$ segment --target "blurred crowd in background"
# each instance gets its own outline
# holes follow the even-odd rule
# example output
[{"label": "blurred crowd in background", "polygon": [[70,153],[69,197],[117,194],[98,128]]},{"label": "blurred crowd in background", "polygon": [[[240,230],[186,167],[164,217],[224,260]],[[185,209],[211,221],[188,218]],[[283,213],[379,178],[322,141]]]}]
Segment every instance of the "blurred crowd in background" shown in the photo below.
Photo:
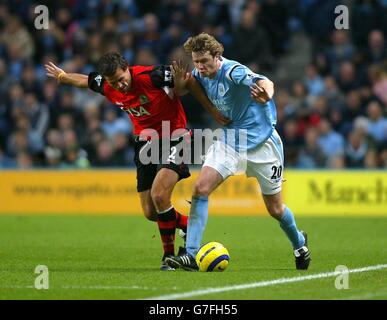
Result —
[{"label": "blurred crowd in background", "polygon": [[[350,30],[335,30],[335,6],[346,1],[324,0],[215,0],[211,1],[191,0],[68,0],[56,1],[0,0],[0,168],[76,168],[133,166],[133,150],[132,125],[126,114],[111,104],[102,96],[92,92],[58,84],[46,75],[44,64],[51,60],[66,71],[87,74],[95,69],[96,63],[102,54],[111,51],[120,51],[131,65],[169,64],[173,60],[190,61],[181,46],[189,36],[205,31],[215,36],[225,47],[224,56],[248,65],[254,71],[268,76],[287,71],[286,57],[296,50],[291,42],[295,35],[302,34],[311,45],[311,50],[303,53],[306,63],[300,77],[277,83],[275,98],[278,115],[278,130],[284,141],[286,167],[299,168],[387,168],[387,0],[361,0],[347,1],[350,11]],[[191,96],[182,97],[190,128],[215,128],[216,124]],[[49,7],[49,30],[36,30],[34,23],[37,14],[33,11],[39,3]]]}]

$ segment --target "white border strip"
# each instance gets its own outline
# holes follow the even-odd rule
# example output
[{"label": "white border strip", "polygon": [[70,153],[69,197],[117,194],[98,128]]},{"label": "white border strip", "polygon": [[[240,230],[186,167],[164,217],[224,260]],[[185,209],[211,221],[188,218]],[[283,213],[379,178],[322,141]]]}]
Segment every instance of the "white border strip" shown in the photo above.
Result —
[{"label": "white border strip", "polygon": [[[290,278],[282,278],[274,280],[249,283],[245,284],[228,286],[215,288],[209,288],[205,289],[186,292],[185,293],[171,294],[147,298],[144,300],[171,300],[187,298],[217,293],[222,292],[243,290],[256,288],[261,287],[272,286],[281,284],[299,282],[316,279],[332,277],[344,274],[338,270],[333,272],[329,272],[296,277]],[[365,267],[354,269],[349,269],[347,273],[358,273],[371,271],[385,269],[387,268],[387,264],[378,265]]]}]

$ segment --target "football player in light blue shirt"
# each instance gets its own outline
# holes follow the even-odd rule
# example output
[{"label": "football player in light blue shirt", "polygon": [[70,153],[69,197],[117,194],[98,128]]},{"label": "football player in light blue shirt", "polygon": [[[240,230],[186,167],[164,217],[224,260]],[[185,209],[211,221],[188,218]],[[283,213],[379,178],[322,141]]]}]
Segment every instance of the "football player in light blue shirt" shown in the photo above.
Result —
[{"label": "football player in light blue shirt", "polygon": [[[202,69],[195,68],[192,73],[196,79],[205,89],[208,97],[218,110],[228,119],[233,120],[223,129],[235,129],[236,141],[240,130],[244,130],[247,134],[247,146],[242,146],[237,143],[234,148],[238,150],[245,147],[250,150],[261,144],[271,136],[274,130],[276,122],[276,107],[273,99],[269,99],[266,103],[266,100],[262,99],[262,104],[250,97],[252,88],[256,94],[268,97],[274,93],[272,82],[265,77],[254,73],[248,68],[235,61],[227,59],[223,57],[219,57],[219,68],[213,78],[207,77],[207,72]],[[256,85],[256,81],[265,80],[262,87]],[[204,68],[202,64],[198,63],[199,67]],[[199,56],[198,61],[203,58]],[[204,60],[209,57],[204,56]],[[266,91],[258,91],[261,89]]]},{"label": "football player in light blue shirt", "polygon": [[[310,254],[307,244],[306,233],[298,230],[293,214],[290,209],[283,204],[281,192],[283,167],[284,162],[282,142],[275,129],[276,121],[276,107],[273,99],[274,91],[274,84],[266,77],[253,72],[247,67],[236,61],[229,60],[222,56],[223,47],[215,38],[208,34],[202,33],[194,37],[190,37],[184,45],[184,49],[191,55],[195,68],[191,73],[203,87],[209,99],[222,114],[232,121],[224,127],[225,132],[231,131],[235,137],[214,142],[206,153],[205,161],[195,184],[187,230],[186,253],[166,259],[166,263],[173,267],[180,267],[186,270],[198,270],[195,257],[200,247],[208,216],[208,196],[228,177],[239,173],[242,169],[248,177],[255,177],[259,182],[266,207],[271,216],[278,220],[281,227],[292,244],[296,261],[296,269],[307,269],[310,262]],[[180,64],[174,63],[173,67],[175,82],[184,77],[189,86],[190,77],[183,72]],[[241,142],[240,137],[244,135],[240,132],[245,132],[245,139]]]}]

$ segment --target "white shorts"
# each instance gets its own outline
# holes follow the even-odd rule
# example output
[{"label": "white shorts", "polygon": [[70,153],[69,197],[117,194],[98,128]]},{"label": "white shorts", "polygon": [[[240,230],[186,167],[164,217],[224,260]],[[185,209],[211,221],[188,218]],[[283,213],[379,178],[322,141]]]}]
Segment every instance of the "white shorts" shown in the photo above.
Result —
[{"label": "white shorts", "polygon": [[272,195],[281,191],[283,179],[284,158],[283,151],[283,145],[280,137],[276,131],[274,130],[271,136],[261,145],[254,149],[247,151],[247,154],[239,153],[224,143],[219,141],[213,143],[208,150],[205,156],[204,166],[213,167],[225,179],[230,176],[237,175],[245,173],[247,177],[256,177],[260,185],[261,190],[264,195]]}]

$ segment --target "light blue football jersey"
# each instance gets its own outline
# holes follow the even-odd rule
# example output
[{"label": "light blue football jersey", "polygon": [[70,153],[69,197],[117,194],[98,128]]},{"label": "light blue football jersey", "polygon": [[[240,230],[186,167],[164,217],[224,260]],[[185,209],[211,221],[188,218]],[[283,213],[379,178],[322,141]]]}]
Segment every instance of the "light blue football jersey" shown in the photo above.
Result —
[{"label": "light blue football jersey", "polygon": [[[191,72],[203,87],[209,99],[223,115],[232,120],[231,123],[223,128],[224,130],[231,129],[235,129],[235,135],[233,139],[225,139],[225,142],[233,147],[238,151],[250,150],[261,144],[271,136],[276,124],[276,108],[273,98],[265,104],[260,104],[251,98],[250,88],[257,80],[266,79],[266,77],[253,72],[247,67],[236,61],[230,60],[222,57],[222,64],[215,78],[202,77],[196,68]],[[243,132],[238,132],[242,129],[247,134],[247,143],[239,143],[239,137],[243,136]],[[246,141],[246,136],[243,140]]]}]

